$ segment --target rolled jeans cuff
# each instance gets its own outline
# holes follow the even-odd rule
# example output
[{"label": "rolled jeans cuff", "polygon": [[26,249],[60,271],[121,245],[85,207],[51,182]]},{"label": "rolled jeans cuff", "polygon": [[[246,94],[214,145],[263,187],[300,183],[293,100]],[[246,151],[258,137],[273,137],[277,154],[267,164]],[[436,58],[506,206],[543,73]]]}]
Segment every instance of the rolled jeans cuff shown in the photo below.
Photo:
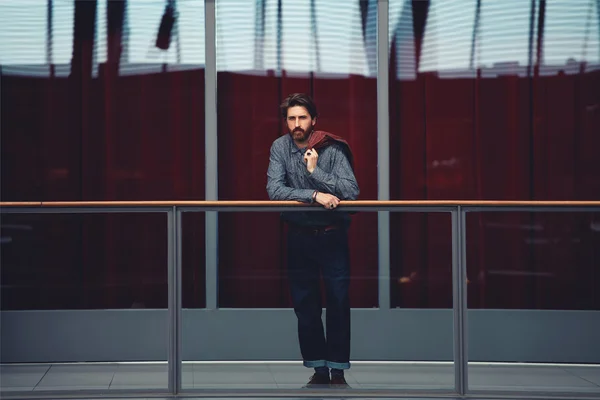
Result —
[{"label": "rolled jeans cuff", "polygon": [[332,369],[339,369],[341,370],[350,369],[350,364],[349,362],[343,363],[338,362],[326,361],[326,366]]},{"label": "rolled jeans cuff", "polygon": [[303,363],[304,366],[309,368],[324,367],[328,364],[327,363],[325,360],[304,360]]}]

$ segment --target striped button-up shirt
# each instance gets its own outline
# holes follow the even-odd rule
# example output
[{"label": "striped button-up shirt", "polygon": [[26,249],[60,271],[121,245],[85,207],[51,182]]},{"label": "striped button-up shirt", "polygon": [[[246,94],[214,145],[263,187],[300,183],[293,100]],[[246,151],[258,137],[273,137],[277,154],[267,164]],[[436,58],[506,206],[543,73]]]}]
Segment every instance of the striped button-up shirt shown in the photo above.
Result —
[{"label": "striped button-up shirt", "polygon": [[[319,150],[318,155],[317,165],[312,174],[308,172],[306,165],[303,159],[306,148],[301,149],[294,142],[290,135],[286,134],[275,140],[271,146],[269,167],[267,173],[267,192],[271,200],[293,200],[311,203],[314,190],[335,195],[341,200],[355,200],[359,194],[359,188],[351,165],[340,144],[335,143]],[[285,212],[281,214],[286,221],[305,226],[323,226],[350,221],[348,213],[337,211],[330,212]]]}]

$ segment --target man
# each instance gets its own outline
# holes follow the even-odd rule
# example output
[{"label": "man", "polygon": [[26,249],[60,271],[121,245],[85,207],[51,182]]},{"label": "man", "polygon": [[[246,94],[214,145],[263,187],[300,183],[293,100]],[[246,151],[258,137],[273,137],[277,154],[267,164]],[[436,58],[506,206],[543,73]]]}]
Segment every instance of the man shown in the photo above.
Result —
[{"label": "man", "polygon": [[[342,200],[355,200],[360,192],[354,175],[352,155],[346,142],[338,136],[326,132],[314,130],[318,114],[314,102],[308,95],[296,93],[286,98],[281,105],[282,116],[286,122],[289,133],[278,138],[272,144],[267,175],[267,190],[271,200],[293,200],[322,205],[328,211],[302,212],[284,212],[281,217],[288,223],[288,275],[292,300],[298,323],[298,334],[301,353],[306,367],[314,368],[315,372],[304,387],[312,388],[325,386],[339,388],[348,388],[343,371],[350,368],[350,316],[349,293],[350,273],[347,229],[350,223],[350,214],[335,210]],[[324,279],[327,305],[325,337],[321,316],[320,273]]]}]

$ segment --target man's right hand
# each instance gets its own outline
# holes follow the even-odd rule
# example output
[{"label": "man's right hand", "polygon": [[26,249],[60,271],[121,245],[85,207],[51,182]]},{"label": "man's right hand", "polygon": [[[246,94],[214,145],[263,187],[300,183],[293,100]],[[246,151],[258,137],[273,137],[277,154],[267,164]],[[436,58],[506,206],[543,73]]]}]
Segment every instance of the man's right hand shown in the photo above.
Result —
[{"label": "man's right hand", "polygon": [[329,209],[334,209],[339,205],[340,201],[340,199],[335,196],[331,194],[318,192],[318,193],[315,199],[317,203],[321,204],[324,208]]}]

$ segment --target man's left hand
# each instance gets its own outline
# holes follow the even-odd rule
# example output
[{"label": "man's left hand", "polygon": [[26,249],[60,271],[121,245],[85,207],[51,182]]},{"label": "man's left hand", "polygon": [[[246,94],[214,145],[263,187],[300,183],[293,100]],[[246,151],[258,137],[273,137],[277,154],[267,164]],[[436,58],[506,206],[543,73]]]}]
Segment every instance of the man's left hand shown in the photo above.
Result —
[{"label": "man's left hand", "polygon": [[324,208],[329,209],[334,209],[338,207],[340,203],[340,199],[336,196],[328,193],[317,192],[316,196],[315,201],[320,204],[323,205]]},{"label": "man's left hand", "polygon": [[308,172],[312,174],[317,165],[318,155],[317,151],[313,148],[309,149],[306,150],[304,157],[304,162],[306,163]]}]

